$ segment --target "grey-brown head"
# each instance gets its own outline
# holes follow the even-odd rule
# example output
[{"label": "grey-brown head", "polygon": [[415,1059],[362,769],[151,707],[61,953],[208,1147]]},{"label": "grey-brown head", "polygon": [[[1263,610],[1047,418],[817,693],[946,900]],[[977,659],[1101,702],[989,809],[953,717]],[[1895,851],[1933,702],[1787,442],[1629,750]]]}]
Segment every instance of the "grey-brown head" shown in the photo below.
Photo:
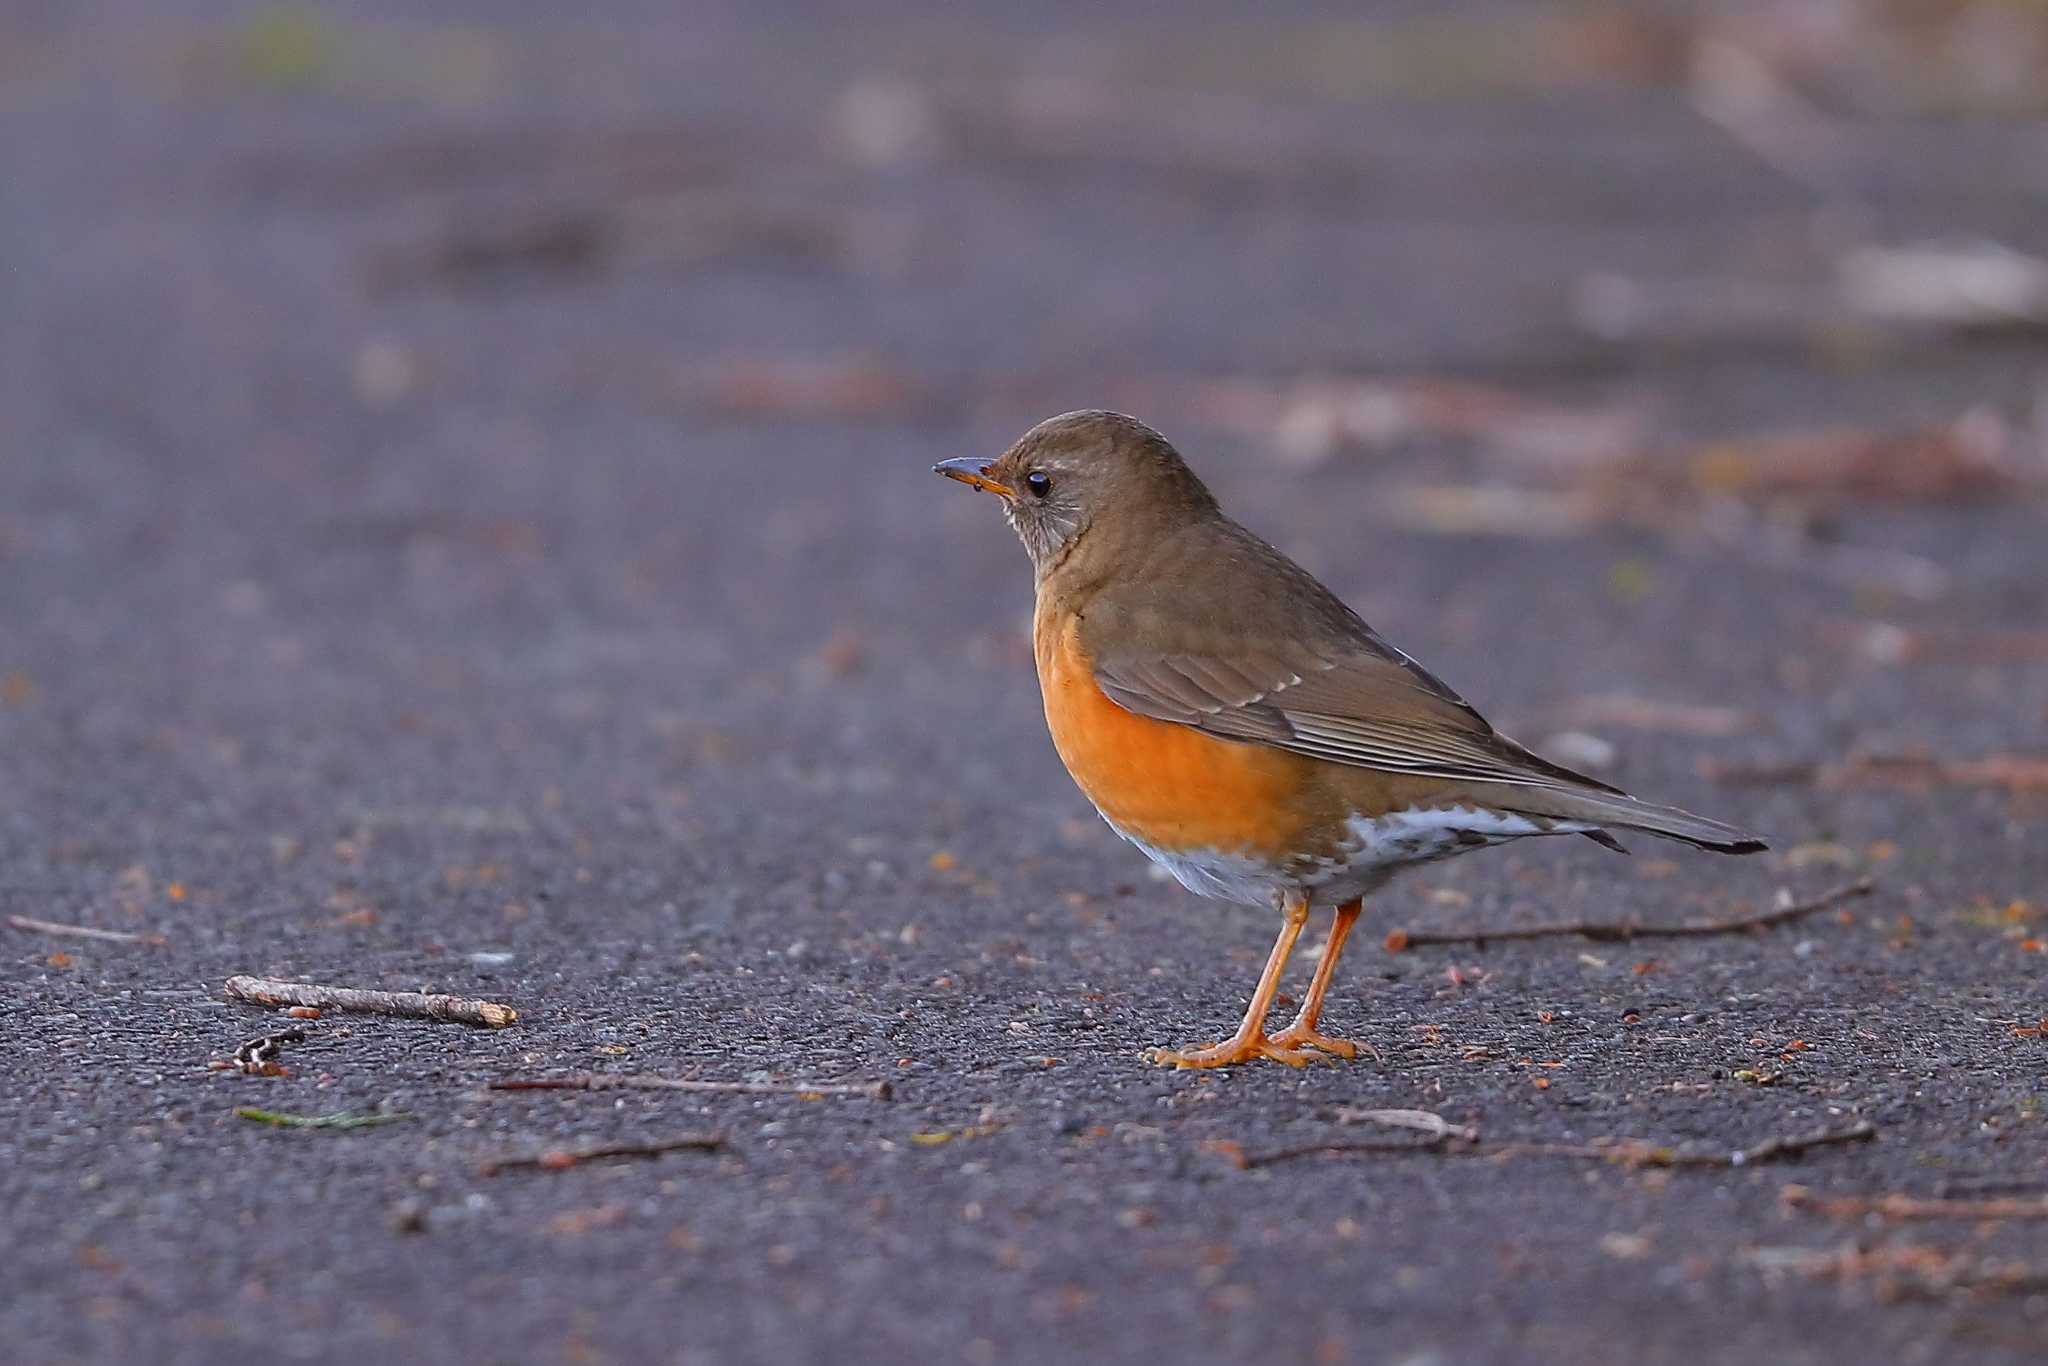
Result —
[{"label": "grey-brown head", "polygon": [[1215,499],[1161,434],[1130,416],[1102,410],[1079,410],[1048,419],[1034,426],[997,459],[959,458],[938,463],[934,471],[1001,497],[1009,522],[1025,546],[1041,578],[1087,533],[1099,538],[1154,537],[1186,521],[1219,515]]}]

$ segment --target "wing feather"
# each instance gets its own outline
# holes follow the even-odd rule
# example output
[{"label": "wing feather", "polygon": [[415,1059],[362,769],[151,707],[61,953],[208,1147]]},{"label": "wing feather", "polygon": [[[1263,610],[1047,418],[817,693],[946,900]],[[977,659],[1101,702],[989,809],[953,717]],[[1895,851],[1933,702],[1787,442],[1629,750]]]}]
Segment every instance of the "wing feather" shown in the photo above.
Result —
[{"label": "wing feather", "polygon": [[1222,738],[1267,744],[1322,760],[1410,775],[1526,786],[1616,789],[1538,758],[1496,731],[1455,693],[1375,637],[1334,658],[1299,649],[1253,646],[1227,660],[1213,655],[1096,658],[1097,684],[1120,706],[1143,715],[1190,726]]}]

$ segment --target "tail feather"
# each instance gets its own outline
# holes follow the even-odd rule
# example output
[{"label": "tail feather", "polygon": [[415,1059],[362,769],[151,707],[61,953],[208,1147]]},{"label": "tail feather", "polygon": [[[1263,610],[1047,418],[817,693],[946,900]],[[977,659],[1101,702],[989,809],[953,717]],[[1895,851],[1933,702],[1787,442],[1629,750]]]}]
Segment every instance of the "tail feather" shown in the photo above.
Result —
[{"label": "tail feather", "polygon": [[1708,850],[1731,854],[1749,854],[1767,849],[1766,841],[1742,829],[1670,806],[1644,802],[1623,794],[1586,790],[1537,790],[1515,794],[1514,807],[1532,814],[1651,834]]}]

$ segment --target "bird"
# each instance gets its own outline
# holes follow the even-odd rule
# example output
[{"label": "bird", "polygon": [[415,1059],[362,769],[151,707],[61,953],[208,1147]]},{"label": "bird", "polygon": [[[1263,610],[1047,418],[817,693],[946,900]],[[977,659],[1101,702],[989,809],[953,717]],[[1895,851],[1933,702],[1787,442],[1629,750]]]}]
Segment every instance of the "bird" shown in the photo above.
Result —
[{"label": "bird", "polygon": [[[1501,734],[1447,684],[1387,641],[1311,573],[1231,518],[1166,437],[1132,416],[1085,409],[1042,420],[995,459],[944,459],[933,471],[998,498],[1034,569],[1033,651],[1049,736],[1069,775],[1111,828],[1196,895],[1279,911],[1282,926],[1236,1033],[1221,1043],[1149,1050],[1154,1061],[1177,1068],[1211,1068],[1263,1059],[1300,1067],[1314,1056],[1354,1059],[1360,1046],[1317,1027],[1337,961],[1367,897],[1402,870],[1526,837],[1572,834],[1627,853],[1611,831],[1639,832],[1730,855],[1762,851],[1765,841],[1731,825],[1646,800],[1542,758]],[[1283,971],[1314,906],[1332,909],[1331,929],[1295,1019],[1277,1034],[1265,1028]]]}]

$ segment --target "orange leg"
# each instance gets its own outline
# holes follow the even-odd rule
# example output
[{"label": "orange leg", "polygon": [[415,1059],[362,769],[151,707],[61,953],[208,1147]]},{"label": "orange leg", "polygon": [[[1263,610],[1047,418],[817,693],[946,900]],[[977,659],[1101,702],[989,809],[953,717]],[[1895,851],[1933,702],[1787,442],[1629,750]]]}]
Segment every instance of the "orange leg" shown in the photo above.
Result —
[{"label": "orange leg", "polygon": [[1269,1040],[1272,1045],[1291,1048],[1311,1047],[1349,1060],[1357,1055],[1360,1046],[1350,1040],[1325,1036],[1317,1032],[1315,1027],[1342,948],[1362,909],[1361,899],[1354,899],[1336,909],[1329,937],[1297,1016],[1289,1027]]},{"label": "orange leg", "polygon": [[1289,897],[1283,908],[1285,919],[1247,1011],[1235,1036],[1220,1044],[1183,1050],[1153,1049],[1153,1061],[1178,1068],[1207,1068],[1242,1062],[1262,1057],[1301,1067],[1309,1061],[1309,1055],[1296,1048],[1280,1045],[1264,1036],[1263,1021],[1276,992],[1280,975],[1306,922],[1309,904],[1305,896]]}]

